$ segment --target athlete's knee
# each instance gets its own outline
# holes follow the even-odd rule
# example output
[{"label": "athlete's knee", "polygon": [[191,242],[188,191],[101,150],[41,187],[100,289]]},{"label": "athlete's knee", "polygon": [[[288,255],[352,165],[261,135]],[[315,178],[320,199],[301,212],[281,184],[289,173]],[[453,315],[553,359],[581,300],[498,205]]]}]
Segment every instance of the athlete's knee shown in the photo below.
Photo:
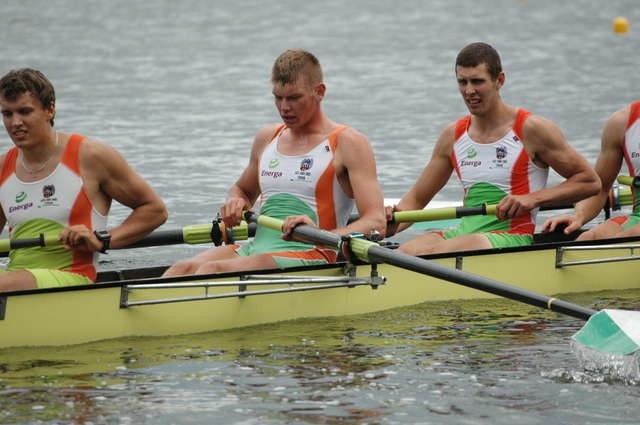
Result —
[{"label": "athlete's knee", "polygon": [[182,260],[169,267],[163,274],[164,277],[175,276],[181,276],[194,274],[198,268],[202,264],[193,260]]},{"label": "athlete's knee", "polygon": [[597,235],[596,234],[594,231],[586,231],[582,233],[575,239],[578,241],[595,240]]},{"label": "athlete's knee", "polygon": [[431,253],[433,247],[429,245],[417,243],[409,241],[400,245],[397,249],[397,251],[406,254],[414,256],[421,255],[425,255]]},{"label": "athlete's knee", "polygon": [[228,271],[232,271],[230,267],[227,264],[227,262],[221,261],[211,261],[200,264],[199,265],[194,272],[194,274],[206,274],[219,273]]}]

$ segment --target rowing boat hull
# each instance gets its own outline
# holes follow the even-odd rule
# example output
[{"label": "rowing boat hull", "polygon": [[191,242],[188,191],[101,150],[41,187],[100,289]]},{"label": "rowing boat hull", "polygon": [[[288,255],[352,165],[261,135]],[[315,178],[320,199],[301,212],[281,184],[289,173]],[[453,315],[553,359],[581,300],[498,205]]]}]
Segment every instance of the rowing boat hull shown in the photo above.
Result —
[{"label": "rowing boat hull", "polygon": [[[376,270],[387,282],[373,281],[375,288],[365,282],[355,281],[353,287],[344,286],[311,290],[308,286],[320,286],[325,284],[307,283],[301,286],[307,289],[291,292],[291,284],[273,282],[255,287],[235,274],[169,279],[151,277],[113,281],[82,287],[8,293],[0,297],[0,347],[62,345],[129,336],[158,336],[194,333],[256,325],[306,317],[339,316],[365,313],[432,301],[493,297],[486,293],[382,263]],[[468,253],[431,259],[441,264],[491,278],[548,295],[614,289],[640,288],[640,264],[629,247],[639,242],[629,239],[622,248],[594,249],[564,252],[562,259],[568,261],[614,257],[616,261],[561,267],[556,266],[560,244],[546,244],[533,248]],[[344,278],[345,264],[294,269],[287,274],[305,278],[310,276]],[[356,267],[356,276],[370,279],[371,266],[363,264]],[[209,286],[205,289],[203,284],[228,282],[230,286]],[[251,296],[253,290],[274,292]],[[266,275],[281,276],[281,271],[268,271]],[[622,257],[633,261],[618,262]],[[579,247],[585,244],[570,244]]]}]

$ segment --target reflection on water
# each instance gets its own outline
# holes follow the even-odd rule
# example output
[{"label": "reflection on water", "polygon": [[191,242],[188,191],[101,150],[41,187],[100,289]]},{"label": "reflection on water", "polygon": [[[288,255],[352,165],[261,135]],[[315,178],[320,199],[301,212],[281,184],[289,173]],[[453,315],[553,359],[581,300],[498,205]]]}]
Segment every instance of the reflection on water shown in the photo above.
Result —
[{"label": "reflection on water", "polygon": [[[413,422],[409,418],[432,417],[440,423],[458,423],[463,417],[476,424],[491,416],[493,423],[509,423],[522,412],[557,415],[559,403],[579,403],[581,408],[563,410],[561,416],[570,423],[585,414],[584,397],[595,400],[613,391],[624,400],[635,397],[637,382],[598,377],[581,369],[569,346],[570,337],[583,323],[506,300],[486,300],[427,304],[354,317],[294,321],[230,331],[164,338],[130,338],[39,350],[25,348],[0,351],[1,416],[12,421],[49,420],[108,422],[126,412],[123,423],[181,423],[185,414],[198,424],[215,414],[222,423],[338,423],[343,424]],[[568,300],[588,306],[593,299],[618,308],[636,305],[640,290],[623,295],[618,292],[574,295]],[[598,408],[602,417],[616,419],[626,417],[612,407]],[[606,382],[609,386],[593,394],[590,384]],[[548,391],[557,392],[560,398],[548,398]]]}]

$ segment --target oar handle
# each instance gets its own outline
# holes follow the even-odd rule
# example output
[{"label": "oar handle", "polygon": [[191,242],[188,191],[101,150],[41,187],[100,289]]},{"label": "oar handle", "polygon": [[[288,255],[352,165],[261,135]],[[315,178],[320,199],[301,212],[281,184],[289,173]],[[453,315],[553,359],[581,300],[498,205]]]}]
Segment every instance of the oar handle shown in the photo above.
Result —
[{"label": "oar handle", "polygon": [[14,249],[34,247],[56,246],[61,245],[58,235],[58,233],[47,233],[45,234],[41,233],[38,237],[18,239],[0,239],[0,252],[7,252]]},{"label": "oar handle", "polygon": [[640,179],[637,178],[639,177],[628,176],[624,176],[622,175],[617,177],[617,182],[623,185],[634,187],[640,187]]},{"label": "oar handle", "polygon": [[398,223],[403,222],[411,223],[427,221],[432,221],[452,219],[474,215],[495,215],[496,209],[496,205],[483,204],[483,205],[476,207],[450,207],[431,209],[416,210],[400,211],[394,212],[393,217],[394,221]]}]

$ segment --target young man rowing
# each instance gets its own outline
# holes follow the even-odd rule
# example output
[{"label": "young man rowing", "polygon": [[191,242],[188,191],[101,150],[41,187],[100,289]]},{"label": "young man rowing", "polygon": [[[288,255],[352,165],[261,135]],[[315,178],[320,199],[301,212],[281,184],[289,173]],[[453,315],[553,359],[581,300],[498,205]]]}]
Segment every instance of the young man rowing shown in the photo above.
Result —
[{"label": "young man rowing", "polygon": [[[465,216],[458,228],[445,232],[431,232],[407,241],[399,247],[401,251],[415,255],[445,252],[527,245],[532,244],[537,208],[557,201],[574,202],[597,193],[600,187],[598,176],[583,157],[567,143],[559,128],[548,120],[507,104],[501,99],[500,90],[506,81],[498,52],[486,43],[472,43],[461,50],[456,58],[455,72],[460,93],[471,115],[447,125],[439,137],[430,160],[415,184],[402,198],[396,206],[386,208],[390,220],[393,211],[422,209],[447,182],[454,170],[460,180],[465,191],[464,206],[479,206],[484,203],[497,204],[496,216]],[[546,188],[549,166],[565,178],[564,182],[554,187]],[[388,226],[388,236],[403,229],[406,225]]]},{"label": "young man rowing", "polygon": [[[630,176],[637,176],[640,172],[640,101],[636,101],[613,113],[606,122],[603,130],[601,142],[601,150],[594,168],[602,180],[602,187],[599,194],[576,203],[573,214],[555,217],[546,221],[543,225],[542,231],[554,231],[558,225],[566,225],[564,231],[567,235],[578,230],[585,224],[593,219],[602,211],[611,188],[621,168],[623,157],[627,165]],[[614,217],[580,234],[577,239],[584,240],[640,235],[640,201],[636,187],[631,186],[634,202],[632,215]]]},{"label": "young man rowing", "polygon": [[[8,72],[0,81],[0,105],[5,127],[15,146],[0,158],[0,230],[8,223],[10,238],[36,238],[42,233],[58,232],[62,246],[50,247],[22,248],[11,251],[8,268],[0,273],[0,292],[6,291],[85,284],[93,282],[96,277],[97,252],[104,252],[111,247],[121,247],[137,241],[162,224],[167,219],[167,212],[163,202],[115,149],[77,134],[59,132],[53,128],[56,108],[54,87],[41,72],[31,69],[22,69]],[[107,230],[107,219],[112,199],[133,209],[127,219],[120,225]]]},{"label": "young man rowing", "polygon": [[[336,252],[294,241],[288,238],[294,227],[301,224],[312,225],[343,234],[353,232],[368,233],[375,231],[385,234],[385,221],[382,192],[377,179],[375,159],[369,141],[364,135],[349,127],[335,123],[324,114],[321,105],[326,90],[320,64],[315,56],[305,50],[288,50],[281,54],[274,63],[271,78],[275,103],[283,123],[263,127],[255,136],[248,165],[229,191],[227,200],[219,211],[226,226],[236,226],[242,218],[242,212],[250,209],[260,199],[260,213],[284,220],[284,240],[282,233],[259,227],[253,240],[241,248],[234,246],[224,246],[213,248],[187,260],[176,263],[165,272],[166,276],[288,267],[311,264],[320,264],[336,261]],[[358,210],[359,220],[346,224],[355,204]]]}]

